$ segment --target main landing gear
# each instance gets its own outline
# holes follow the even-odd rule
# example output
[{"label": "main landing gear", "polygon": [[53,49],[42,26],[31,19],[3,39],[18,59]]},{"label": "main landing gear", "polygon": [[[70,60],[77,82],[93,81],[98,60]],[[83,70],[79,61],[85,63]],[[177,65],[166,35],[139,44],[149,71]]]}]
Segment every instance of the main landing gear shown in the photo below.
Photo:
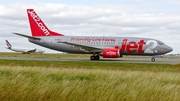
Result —
[{"label": "main landing gear", "polygon": [[152,57],[151,60],[153,62],[155,62],[155,57]]},{"label": "main landing gear", "polygon": [[98,55],[93,55],[89,58],[92,60],[99,60],[100,58],[100,56]]}]

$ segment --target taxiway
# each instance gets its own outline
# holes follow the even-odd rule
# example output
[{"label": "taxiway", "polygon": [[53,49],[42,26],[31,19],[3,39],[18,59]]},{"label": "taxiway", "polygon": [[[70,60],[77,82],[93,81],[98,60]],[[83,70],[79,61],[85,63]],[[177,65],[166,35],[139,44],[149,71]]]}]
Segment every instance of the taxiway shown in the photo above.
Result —
[{"label": "taxiway", "polygon": [[[113,58],[109,59],[107,58],[103,58],[95,62],[119,62],[134,63],[154,63],[169,64],[180,64],[180,58],[156,58],[156,61],[155,62],[151,62],[151,59],[149,58],[115,58],[111,59]],[[31,60],[46,61],[92,61],[88,58],[46,58],[30,57],[0,57],[0,59],[7,60]]]}]

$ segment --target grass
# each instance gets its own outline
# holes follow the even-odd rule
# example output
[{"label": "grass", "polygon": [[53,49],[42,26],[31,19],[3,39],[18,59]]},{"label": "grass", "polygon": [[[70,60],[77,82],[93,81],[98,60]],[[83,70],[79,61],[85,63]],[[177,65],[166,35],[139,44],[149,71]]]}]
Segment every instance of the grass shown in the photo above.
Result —
[{"label": "grass", "polygon": [[41,61],[31,60],[27,61],[19,60],[0,60],[0,64],[3,66],[7,66],[5,65],[12,66],[22,66],[35,67],[52,68],[79,68],[94,69],[98,69],[115,70],[122,70],[127,71],[125,70],[132,71],[145,71],[162,72],[166,71],[169,72],[180,72],[180,64],[175,65],[167,64],[160,64],[142,63],[127,63],[111,62],[107,62],[89,61]]},{"label": "grass", "polygon": [[161,73],[157,72],[131,71],[104,70],[99,69],[95,70],[91,69],[92,70],[86,69],[77,69],[65,68],[61,69],[53,68],[47,68],[44,70],[40,67],[5,67],[4,72],[1,72],[1,81],[0,85],[2,86],[0,93],[2,101],[3,100],[54,100],[69,101],[76,100],[74,101],[85,100],[89,101],[94,100],[104,101],[125,100],[161,100],[165,101],[172,100],[178,100],[180,97],[178,94],[180,93],[180,89],[179,87],[180,83],[179,78],[180,74],[176,73],[168,72],[170,73],[162,72]]},{"label": "grass", "polygon": [[130,63],[104,62],[100,62],[68,61],[43,61],[5,60],[0,60],[0,99],[3,101],[7,100],[18,101],[25,100],[30,101],[34,100],[57,101],[118,101],[124,100],[129,101],[175,101],[179,101],[180,97],[180,64],[175,65],[165,64]]}]

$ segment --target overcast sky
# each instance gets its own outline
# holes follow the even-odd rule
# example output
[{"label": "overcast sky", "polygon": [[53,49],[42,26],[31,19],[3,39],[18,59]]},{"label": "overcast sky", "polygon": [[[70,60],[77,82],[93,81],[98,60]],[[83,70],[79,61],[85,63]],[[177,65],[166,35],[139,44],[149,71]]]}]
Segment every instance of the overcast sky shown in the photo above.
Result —
[{"label": "overcast sky", "polygon": [[38,14],[48,27],[52,30],[70,36],[70,35],[81,36],[100,36],[139,37],[144,37],[157,39],[162,41],[174,49],[172,53],[180,53],[180,0],[87,0],[39,0],[0,0],[0,52],[11,52],[5,48],[5,39],[9,40],[12,45],[18,47],[34,47],[42,49],[50,53],[57,53],[57,51],[50,50],[31,43],[25,38],[18,36],[12,34],[12,32],[17,32],[28,35],[31,35],[26,11],[27,8],[33,8]]}]

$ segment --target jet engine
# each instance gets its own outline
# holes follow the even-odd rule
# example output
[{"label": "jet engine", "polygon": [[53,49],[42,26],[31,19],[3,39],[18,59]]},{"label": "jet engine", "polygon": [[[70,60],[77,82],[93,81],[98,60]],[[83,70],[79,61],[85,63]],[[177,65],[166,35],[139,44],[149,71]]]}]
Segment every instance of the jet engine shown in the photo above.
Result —
[{"label": "jet engine", "polygon": [[120,49],[113,48],[109,48],[111,49],[104,49],[102,52],[103,59],[104,58],[116,58],[121,57],[119,50]]}]

